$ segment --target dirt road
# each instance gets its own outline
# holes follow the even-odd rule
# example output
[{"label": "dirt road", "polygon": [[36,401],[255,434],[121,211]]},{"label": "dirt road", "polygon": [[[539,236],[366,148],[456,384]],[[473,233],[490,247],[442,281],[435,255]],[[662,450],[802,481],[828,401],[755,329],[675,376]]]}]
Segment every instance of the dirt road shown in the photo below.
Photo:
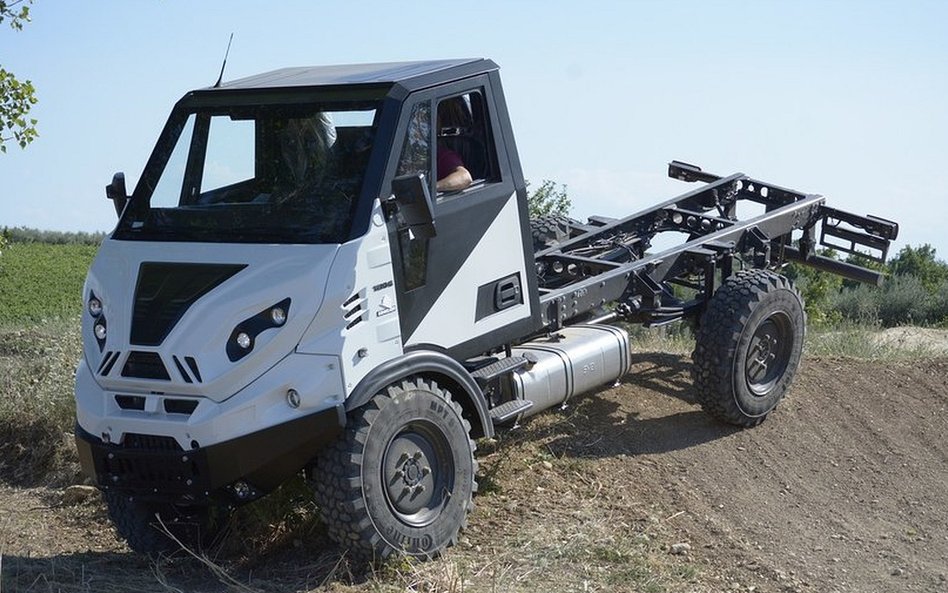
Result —
[{"label": "dirt road", "polygon": [[[98,498],[64,507],[57,491],[45,488],[0,490],[0,547],[3,591],[243,590],[302,591],[325,588],[348,591],[398,589],[472,591],[633,591],[878,592],[948,592],[948,359],[877,363],[840,359],[806,359],[789,397],[762,426],[740,431],[711,420],[694,404],[687,357],[657,353],[639,354],[632,373],[618,386],[575,402],[563,411],[547,413],[481,447],[481,493],[463,541],[440,560],[367,571],[341,569],[340,554],[329,545],[311,510],[291,510],[292,521],[272,521],[257,534],[238,533],[213,557],[239,584],[196,562],[175,559],[154,563],[135,557],[109,532]],[[281,537],[266,536],[276,523]]]}]

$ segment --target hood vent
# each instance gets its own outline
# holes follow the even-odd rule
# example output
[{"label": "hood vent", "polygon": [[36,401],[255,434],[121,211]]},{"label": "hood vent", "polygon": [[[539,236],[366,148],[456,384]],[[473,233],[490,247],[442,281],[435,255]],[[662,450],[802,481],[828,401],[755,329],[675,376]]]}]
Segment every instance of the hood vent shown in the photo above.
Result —
[{"label": "hood vent", "polygon": [[135,299],[130,338],[132,344],[146,346],[157,346],[161,344],[190,306],[200,298],[246,267],[242,264],[197,264],[146,262],[141,264],[135,291]]}]

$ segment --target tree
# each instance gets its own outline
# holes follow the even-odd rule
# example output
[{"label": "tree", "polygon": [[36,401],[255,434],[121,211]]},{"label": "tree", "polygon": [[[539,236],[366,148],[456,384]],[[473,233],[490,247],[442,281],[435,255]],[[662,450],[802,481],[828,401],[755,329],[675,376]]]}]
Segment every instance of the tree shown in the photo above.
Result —
[{"label": "tree", "polygon": [[528,206],[530,218],[534,218],[545,215],[556,214],[567,215],[572,205],[566,190],[566,185],[558,184],[546,178],[535,191],[529,192],[530,182],[526,182],[528,193]]},{"label": "tree", "polygon": [[889,263],[889,268],[894,276],[916,276],[930,293],[934,293],[940,285],[948,280],[948,264],[936,258],[936,250],[929,244],[925,244],[918,247],[904,246],[899,252]]},{"label": "tree", "polygon": [[[0,152],[6,152],[8,142],[12,141],[24,148],[35,139],[38,134],[36,127],[37,120],[28,117],[30,110],[36,103],[35,88],[30,80],[21,81],[12,73],[0,66]],[[11,28],[17,31],[22,30],[24,24],[30,20],[29,6],[33,0],[0,0],[0,24],[7,20]]]}]

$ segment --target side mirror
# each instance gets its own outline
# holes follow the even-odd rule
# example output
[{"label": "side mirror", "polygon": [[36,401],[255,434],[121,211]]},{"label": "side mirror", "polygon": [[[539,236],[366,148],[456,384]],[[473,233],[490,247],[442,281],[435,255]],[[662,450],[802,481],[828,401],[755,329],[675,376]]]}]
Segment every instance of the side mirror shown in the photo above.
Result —
[{"label": "side mirror", "polygon": [[112,201],[116,211],[116,214],[120,217],[128,201],[128,197],[126,189],[124,172],[118,172],[113,175],[111,183],[105,187],[107,199]]},{"label": "side mirror", "polygon": [[433,238],[436,234],[432,202],[427,182],[424,173],[413,174],[395,178],[392,183],[392,189],[399,214],[415,236],[419,238]]}]

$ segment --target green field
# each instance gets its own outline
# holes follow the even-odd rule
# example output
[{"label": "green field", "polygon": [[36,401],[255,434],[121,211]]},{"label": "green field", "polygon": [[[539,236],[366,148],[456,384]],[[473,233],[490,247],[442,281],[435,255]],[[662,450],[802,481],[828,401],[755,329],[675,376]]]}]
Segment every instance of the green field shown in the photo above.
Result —
[{"label": "green field", "polygon": [[85,276],[97,250],[97,246],[77,244],[18,243],[11,243],[0,253],[0,325],[5,326],[23,325],[78,316],[82,306],[81,292]]}]

